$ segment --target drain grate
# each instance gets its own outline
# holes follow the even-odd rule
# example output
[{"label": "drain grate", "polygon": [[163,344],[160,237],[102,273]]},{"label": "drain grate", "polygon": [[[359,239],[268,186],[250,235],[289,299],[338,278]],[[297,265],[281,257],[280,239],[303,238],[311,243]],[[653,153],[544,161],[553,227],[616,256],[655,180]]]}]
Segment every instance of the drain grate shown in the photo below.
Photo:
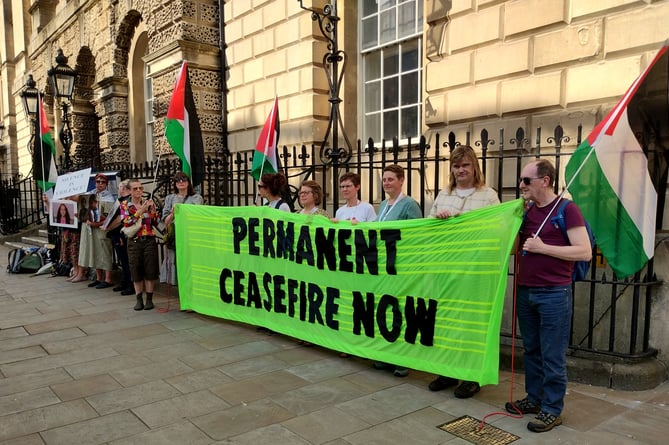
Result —
[{"label": "drain grate", "polygon": [[437,427],[455,436],[463,439],[475,445],[507,445],[519,439],[520,437],[488,424],[484,424],[483,428],[479,431],[478,429],[482,421],[466,415]]}]

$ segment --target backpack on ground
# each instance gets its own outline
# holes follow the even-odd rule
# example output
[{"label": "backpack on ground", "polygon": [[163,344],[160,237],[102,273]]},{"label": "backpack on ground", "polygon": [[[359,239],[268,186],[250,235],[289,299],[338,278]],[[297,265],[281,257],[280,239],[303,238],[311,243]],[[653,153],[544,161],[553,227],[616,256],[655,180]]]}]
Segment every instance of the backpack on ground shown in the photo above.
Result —
[{"label": "backpack on ground", "polygon": [[39,251],[32,251],[27,253],[19,262],[19,273],[35,273],[39,271],[44,265],[44,258]]},{"label": "backpack on ground", "polygon": [[7,273],[20,273],[20,262],[26,254],[26,251],[22,248],[16,248],[11,250],[8,254],[8,260]]},{"label": "backpack on ground", "polygon": [[[565,198],[562,198],[556,213],[550,220],[554,227],[560,229],[566,241],[570,244],[565,221],[565,208],[571,201]],[[591,260],[574,261],[574,268],[572,276],[572,281],[582,281],[586,279],[591,265]],[[586,231],[587,231],[590,243],[591,250],[594,252],[596,242],[591,227],[588,222],[584,219]],[[523,221],[520,230],[522,233],[524,226],[527,213],[532,204],[531,202],[523,215]]]}]

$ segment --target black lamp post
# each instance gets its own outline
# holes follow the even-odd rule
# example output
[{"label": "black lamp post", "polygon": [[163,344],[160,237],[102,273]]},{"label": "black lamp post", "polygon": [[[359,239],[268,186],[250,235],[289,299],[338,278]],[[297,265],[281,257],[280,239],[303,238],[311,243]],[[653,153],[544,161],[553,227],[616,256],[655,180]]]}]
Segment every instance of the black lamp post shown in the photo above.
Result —
[{"label": "black lamp post", "polygon": [[[323,67],[328,81],[330,110],[328,125],[320,150],[320,156],[322,161],[327,164],[332,164],[333,168],[334,184],[338,185],[338,165],[348,163],[352,155],[352,149],[351,144],[345,132],[341,114],[339,107],[342,100],[339,96],[347,57],[346,53],[338,48],[338,34],[337,25],[340,19],[337,15],[337,4],[336,0],[331,4],[326,4],[321,11],[306,7],[302,4],[302,0],[298,0],[301,9],[311,12],[311,19],[318,22],[320,32],[326,40],[328,51],[323,57]],[[339,186],[334,186],[333,191],[333,203],[338,206],[338,194]],[[346,144],[345,148],[339,146],[340,130]],[[333,142],[327,147],[331,136]]]},{"label": "black lamp post", "polygon": [[58,49],[57,55],[55,60],[57,65],[51,68],[47,73],[51,81],[55,97],[60,98],[63,117],[62,120],[62,126],[59,134],[59,138],[64,150],[64,166],[65,170],[69,170],[70,166],[70,149],[73,141],[72,132],[70,126],[70,116],[68,112],[70,107],[74,89],[77,72],[67,64],[68,59],[64,55],[62,49]]},{"label": "black lamp post", "polygon": [[21,98],[25,113],[29,120],[31,125],[31,137],[28,144],[28,150],[31,155],[33,152],[33,146],[35,134],[35,126],[38,109],[38,100],[39,92],[36,87],[36,83],[33,78],[32,74],[29,74],[25,85],[19,94]]}]

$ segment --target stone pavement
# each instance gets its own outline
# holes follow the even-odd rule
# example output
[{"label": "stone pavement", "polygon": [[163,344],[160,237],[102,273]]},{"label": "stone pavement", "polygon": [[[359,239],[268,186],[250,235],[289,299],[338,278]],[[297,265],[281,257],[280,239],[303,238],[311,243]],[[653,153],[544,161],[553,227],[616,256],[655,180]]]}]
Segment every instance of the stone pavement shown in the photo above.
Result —
[{"label": "stone pavement", "polygon": [[[194,444],[327,444],[331,445],[370,444],[442,444],[463,445],[469,443],[436,427],[466,414],[479,419],[500,409],[509,398],[512,384],[514,398],[523,397],[522,374],[500,373],[500,385],[484,387],[474,398],[459,401],[449,390],[434,394],[426,388],[433,376],[413,370],[407,379],[372,369],[369,361],[358,358],[342,358],[335,352],[316,347],[299,346],[295,339],[279,335],[266,336],[251,326],[179,311],[175,298],[168,305],[164,293],[156,298],[158,310],[134,312],[134,296],[123,297],[109,289],[89,289],[85,283],[68,284],[62,277],[0,274],[0,444],[28,445],[85,444]],[[513,444],[665,444],[669,442],[669,382],[651,391],[627,392],[570,383],[563,425],[540,435],[525,430],[527,420],[497,415],[488,418],[490,424],[521,437]],[[0,256],[5,259],[8,249],[2,246]]]}]

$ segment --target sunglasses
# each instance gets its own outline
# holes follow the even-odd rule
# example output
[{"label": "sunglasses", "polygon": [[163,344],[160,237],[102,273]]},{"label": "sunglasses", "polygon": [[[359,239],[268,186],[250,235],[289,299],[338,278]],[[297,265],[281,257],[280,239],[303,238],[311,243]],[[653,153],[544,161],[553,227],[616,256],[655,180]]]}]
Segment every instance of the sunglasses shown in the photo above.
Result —
[{"label": "sunglasses", "polygon": [[145,189],[141,186],[139,187],[132,187],[132,190],[141,190]]},{"label": "sunglasses", "polygon": [[520,177],[519,180],[519,182],[521,182],[526,185],[530,185],[531,181],[535,179],[544,179],[539,177],[534,178],[528,177]]},{"label": "sunglasses", "polygon": [[190,181],[188,179],[188,178],[176,178],[175,181],[177,183],[181,183]]},{"label": "sunglasses", "polygon": [[108,181],[101,180],[97,180],[94,182],[98,183],[102,183],[106,184],[107,182]]}]

